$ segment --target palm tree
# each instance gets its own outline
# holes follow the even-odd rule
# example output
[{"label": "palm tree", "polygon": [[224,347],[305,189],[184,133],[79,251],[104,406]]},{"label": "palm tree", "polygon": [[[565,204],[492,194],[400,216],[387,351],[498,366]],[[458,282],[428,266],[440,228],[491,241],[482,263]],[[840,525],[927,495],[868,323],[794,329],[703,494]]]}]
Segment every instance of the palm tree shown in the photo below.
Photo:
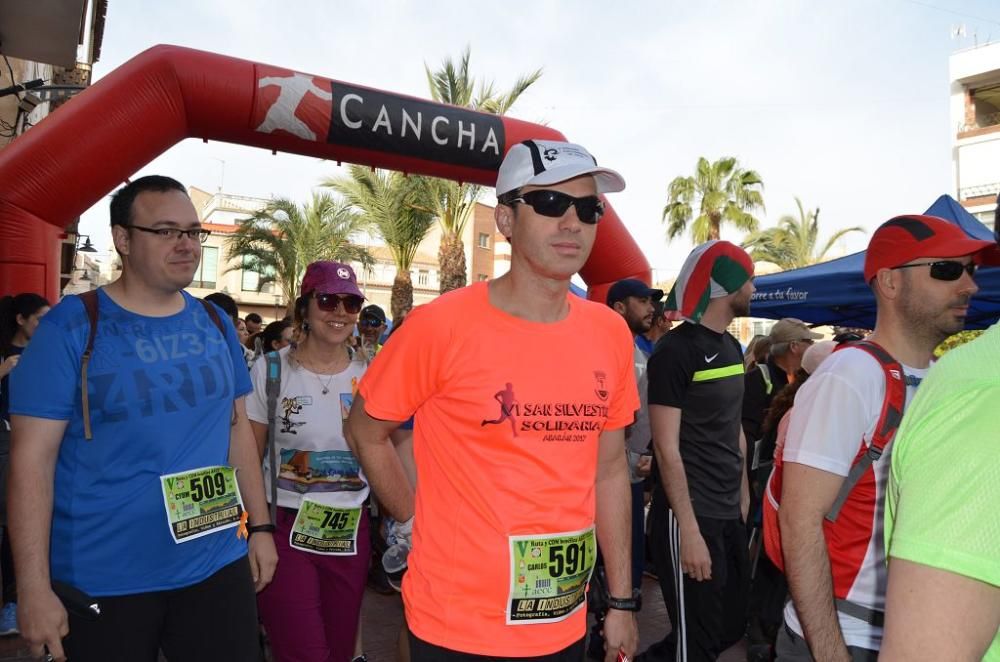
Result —
[{"label": "palm tree", "polygon": [[[702,157],[698,161],[694,177],[675,177],[668,187],[669,202],[663,209],[662,220],[667,223],[667,236],[669,241],[682,234],[689,225],[692,239],[696,245],[720,237],[720,227],[725,221],[744,231],[749,232],[757,230],[758,220],[753,214],[764,209],[762,193],[763,183],[757,171],[742,169],[734,157],[723,157],[713,163]],[[698,213],[692,222],[693,210],[697,205]]]},{"label": "palm tree", "polygon": [[[443,293],[466,285],[465,247],[462,237],[483,187],[447,180],[432,180],[433,214],[437,217],[442,231],[442,240],[439,248],[440,292]],[[495,91],[493,82],[479,81],[478,86],[469,69],[470,49],[467,45],[459,62],[446,58],[439,69],[432,71],[425,63],[425,70],[431,95],[435,101],[499,115],[505,114],[517,100],[543,74],[541,69],[520,77],[510,89],[501,93]]]},{"label": "palm tree", "polygon": [[806,212],[800,199],[796,196],[795,200],[798,210],[798,216],[783,215],[776,226],[749,235],[743,243],[743,247],[749,249],[753,261],[767,261],[786,269],[798,268],[823,261],[826,255],[836,242],[850,232],[864,232],[862,228],[857,226],[839,230],[832,235],[817,253],[817,245],[819,231],[818,220],[819,208]]},{"label": "palm tree", "polygon": [[239,263],[226,270],[243,269],[259,273],[258,291],[270,283],[278,283],[286,301],[287,313],[292,314],[299,287],[307,265],[318,260],[335,260],[343,262],[360,262],[365,269],[374,265],[374,259],[365,247],[352,243],[351,238],[367,229],[367,219],[353,211],[348,204],[326,193],[314,193],[310,202],[302,206],[284,198],[274,199],[263,209],[240,221],[238,229],[226,241],[229,260],[239,259]]},{"label": "palm tree", "polygon": [[396,269],[392,290],[390,306],[393,320],[398,321],[413,307],[413,289],[410,270],[418,247],[434,223],[434,215],[428,209],[433,205],[428,199],[430,187],[426,178],[405,175],[401,173],[374,169],[358,165],[350,165],[348,175],[325,179],[320,185],[330,187],[342,195],[347,203],[360,212],[361,216],[377,230],[391,252]]}]

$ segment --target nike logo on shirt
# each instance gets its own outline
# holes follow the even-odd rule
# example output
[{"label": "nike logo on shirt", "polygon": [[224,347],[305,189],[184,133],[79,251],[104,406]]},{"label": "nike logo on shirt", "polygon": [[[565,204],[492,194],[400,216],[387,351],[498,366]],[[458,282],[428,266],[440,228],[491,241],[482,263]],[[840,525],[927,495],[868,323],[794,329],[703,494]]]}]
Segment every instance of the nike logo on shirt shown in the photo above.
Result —
[{"label": "nike logo on shirt", "polygon": [[715,354],[710,357],[708,356],[704,356],[705,362],[707,363],[711,363],[718,355],[718,353]]}]

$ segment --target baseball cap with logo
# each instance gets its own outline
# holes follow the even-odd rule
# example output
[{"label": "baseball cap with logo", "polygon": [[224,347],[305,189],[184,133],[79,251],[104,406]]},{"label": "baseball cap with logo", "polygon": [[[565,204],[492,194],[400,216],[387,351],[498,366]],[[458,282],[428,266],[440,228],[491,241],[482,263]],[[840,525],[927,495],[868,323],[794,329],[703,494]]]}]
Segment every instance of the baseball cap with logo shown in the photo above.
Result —
[{"label": "baseball cap with logo", "polygon": [[822,334],[811,331],[807,325],[799,319],[791,318],[783,318],[775,323],[772,327],[768,336],[773,344],[786,343],[805,340],[818,340],[824,337]]},{"label": "baseball cap with logo", "polygon": [[567,142],[539,140],[526,140],[513,146],[507,153],[499,169],[495,193],[500,196],[525,186],[541,186],[563,182],[581,175],[590,174],[594,176],[598,194],[622,191],[626,186],[622,176],[616,171],[598,166],[593,156],[582,146]]},{"label": "baseball cap with logo", "polygon": [[893,218],[879,226],[872,236],[865,255],[864,276],[866,282],[871,282],[880,269],[898,267],[921,257],[946,258],[973,255],[977,262],[988,261],[991,265],[996,263],[996,243],[989,241],[970,238],[958,225],[938,217],[923,215],[906,215]]},{"label": "baseball cap with logo", "polygon": [[354,295],[365,298],[358,287],[354,271],[349,265],[334,261],[317,261],[308,265],[301,286],[301,294],[305,296],[311,293],[316,292],[327,294],[347,294]]},{"label": "baseball cap with logo", "polygon": [[660,301],[664,295],[662,290],[652,288],[642,281],[637,279],[625,279],[615,282],[609,289],[606,301],[607,305],[611,306],[615,303],[623,300],[630,296],[639,297],[648,297],[653,301]]}]

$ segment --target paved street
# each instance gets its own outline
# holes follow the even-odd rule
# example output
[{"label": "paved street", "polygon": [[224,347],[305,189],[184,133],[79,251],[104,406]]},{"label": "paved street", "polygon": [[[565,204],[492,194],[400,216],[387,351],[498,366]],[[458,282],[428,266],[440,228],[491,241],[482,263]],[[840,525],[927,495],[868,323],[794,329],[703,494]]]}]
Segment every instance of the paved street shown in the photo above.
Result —
[{"label": "paved street", "polygon": [[[368,589],[365,597],[363,619],[365,650],[371,662],[394,662],[397,637],[403,620],[401,600],[398,595],[384,596]],[[643,592],[644,606],[639,618],[640,626],[641,649],[662,638],[667,632],[665,608],[656,582],[644,577]],[[17,637],[0,638],[0,662],[28,662],[31,658],[22,640]],[[743,646],[739,645],[725,652],[720,658],[720,662],[739,662],[745,659]]]}]

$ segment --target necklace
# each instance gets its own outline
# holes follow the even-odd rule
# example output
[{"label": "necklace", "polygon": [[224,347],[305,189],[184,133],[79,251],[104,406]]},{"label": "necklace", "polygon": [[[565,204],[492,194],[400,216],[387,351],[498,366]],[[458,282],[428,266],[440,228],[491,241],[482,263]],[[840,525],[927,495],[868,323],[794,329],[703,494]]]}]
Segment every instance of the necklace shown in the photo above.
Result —
[{"label": "necklace", "polygon": [[[334,379],[343,369],[341,366],[342,362],[342,358],[338,356],[334,363],[322,370],[323,374],[329,374],[325,382],[320,375],[321,370],[317,370],[309,365],[313,362],[309,360],[304,360],[300,353],[295,355],[296,360],[301,366],[305,368],[316,378],[320,385],[322,394],[327,395],[330,390],[330,385]],[[347,356],[349,362],[351,356]]]},{"label": "necklace", "polygon": [[322,388],[321,391],[323,395],[329,394],[329,386],[335,376],[336,375],[331,375],[325,383],[324,383],[317,373],[313,373],[314,375],[320,383]]}]

